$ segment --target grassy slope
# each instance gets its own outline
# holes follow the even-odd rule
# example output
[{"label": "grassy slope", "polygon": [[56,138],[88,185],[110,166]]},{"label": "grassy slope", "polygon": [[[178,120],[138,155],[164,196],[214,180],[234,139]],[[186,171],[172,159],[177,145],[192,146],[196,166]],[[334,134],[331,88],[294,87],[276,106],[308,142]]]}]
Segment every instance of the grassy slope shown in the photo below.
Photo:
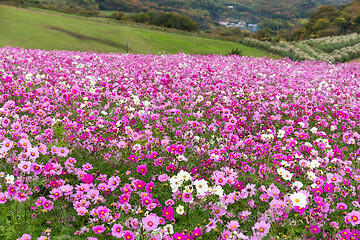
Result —
[{"label": "grassy slope", "polygon": [[[272,55],[263,51],[232,42],[208,39],[148,29],[138,27],[106,23],[69,15],[53,13],[48,11],[21,9],[10,7],[0,5],[0,47],[5,46],[13,46],[31,48],[69,50],[109,52],[124,52],[124,49],[107,44],[101,41],[106,41],[121,45],[128,41],[131,51],[135,53],[149,53],[156,54],[160,52],[173,53],[181,52],[197,54],[209,54],[220,53],[224,54],[235,48],[242,50],[244,55],[259,57]],[[48,28],[49,27],[66,30],[78,34],[84,38],[75,37],[61,31]]]}]

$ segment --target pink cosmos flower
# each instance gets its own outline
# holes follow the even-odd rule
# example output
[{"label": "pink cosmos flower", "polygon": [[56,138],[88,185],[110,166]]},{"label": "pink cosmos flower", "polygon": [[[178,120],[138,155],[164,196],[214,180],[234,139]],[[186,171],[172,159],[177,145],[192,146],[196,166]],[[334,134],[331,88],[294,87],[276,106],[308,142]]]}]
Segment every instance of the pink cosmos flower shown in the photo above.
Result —
[{"label": "pink cosmos flower", "polygon": [[31,162],[27,161],[21,161],[18,165],[18,167],[21,171],[25,173],[29,173],[31,169]]},{"label": "pink cosmos flower", "polygon": [[217,224],[217,220],[213,219],[209,219],[209,223],[205,226],[206,228],[205,232],[207,233],[211,231],[211,230],[216,228],[217,227],[216,222]]},{"label": "pink cosmos flower", "polygon": [[29,234],[24,234],[19,238],[17,239],[19,240],[31,240],[31,235]]},{"label": "pink cosmos flower", "polygon": [[31,144],[29,140],[24,138],[23,138],[19,140],[19,146],[23,147],[25,149],[29,148],[30,146],[31,148]]},{"label": "pink cosmos flower", "polygon": [[88,210],[88,209],[84,207],[79,207],[81,208],[76,208],[77,214],[77,215],[84,216],[86,212],[87,214]]},{"label": "pink cosmos flower", "polygon": [[170,177],[166,174],[161,174],[163,175],[158,176],[158,180],[161,182],[166,182],[169,178]]},{"label": "pink cosmos flower", "polygon": [[182,195],[182,200],[185,202],[190,202],[194,199],[193,198],[190,192],[187,192]]},{"label": "pink cosmos flower", "polygon": [[54,190],[53,188],[50,192],[50,193],[49,197],[53,199],[55,201],[64,194],[62,192],[60,189],[56,188]]},{"label": "pink cosmos flower", "polygon": [[239,226],[239,222],[234,220],[232,221],[231,221],[225,226],[231,231],[235,231]]},{"label": "pink cosmos flower", "polygon": [[20,202],[22,202],[26,201],[28,195],[25,193],[21,192],[17,192],[16,197],[16,199]]},{"label": "pink cosmos flower", "polygon": [[60,157],[67,157],[68,153],[69,155],[70,150],[66,148],[62,147],[58,148],[57,156],[58,155]]},{"label": "pink cosmos flower", "polygon": [[37,163],[34,162],[33,164],[32,162],[31,169],[35,175],[37,175],[41,174],[42,170],[42,166],[37,164]]},{"label": "pink cosmos flower", "polygon": [[35,203],[36,206],[38,207],[43,205],[44,201],[46,201],[48,200],[44,197],[40,197]]},{"label": "pink cosmos flower", "polygon": [[92,229],[96,234],[100,234],[104,232],[106,229],[104,226],[105,225],[95,225],[97,226],[93,226]]},{"label": "pink cosmos flower", "polygon": [[128,145],[127,144],[125,141],[121,141],[117,143],[117,146],[120,148],[124,148]]},{"label": "pink cosmos flower", "polygon": [[120,182],[121,182],[120,177],[116,176],[111,176],[109,179],[108,184],[108,188],[112,189],[110,190],[113,191],[119,186]]},{"label": "pink cosmos flower", "polygon": [[106,216],[109,214],[110,210],[111,209],[109,209],[105,206],[99,206],[96,211],[99,216],[99,217]]},{"label": "pink cosmos flower", "polygon": [[345,217],[345,221],[350,223],[353,226],[359,225],[360,223],[360,211],[356,211],[354,209],[352,212],[348,213]]},{"label": "pink cosmos flower", "polygon": [[52,154],[58,154],[59,150],[59,148],[55,146],[52,146],[51,151]]},{"label": "pink cosmos flower", "polygon": [[146,184],[145,189],[149,194],[153,189],[154,187],[155,186],[153,182],[151,181],[150,183]]},{"label": "pink cosmos flower", "polygon": [[131,155],[127,158],[130,160],[134,162],[136,162],[138,159],[136,155],[132,154],[129,154]]},{"label": "pink cosmos flower", "polygon": [[271,225],[268,222],[267,224],[264,220],[260,220],[262,221],[255,223],[255,225],[252,229],[254,233],[254,235],[259,236],[261,237],[266,236],[269,231]]},{"label": "pink cosmos flower", "polygon": [[122,225],[120,224],[114,224],[112,228],[111,227],[112,235],[117,238],[121,238],[122,237],[124,233],[122,229],[123,229]]},{"label": "pink cosmos flower", "polygon": [[337,203],[336,209],[341,210],[346,210],[348,207],[345,203],[341,202],[342,203]]},{"label": "pink cosmos flower", "polygon": [[221,233],[222,239],[229,239],[232,234],[229,230],[225,230]]},{"label": "pink cosmos flower", "polygon": [[45,155],[47,152],[47,148],[45,144],[40,144],[39,148],[38,146],[38,150],[41,154]]},{"label": "pink cosmos flower", "polygon": [[53,209],[54,205],[53,207],[53,202],[47,200],[43,202],[43,206],[45,210],[49,211]]},{"label": "pink cosmos flower", "polygon": [[34,160],[38,158],[39,156],[39,152],[37,148],[34,148],[31,147],[27,148],[27,153],[30,159]]},{"label": "pink cosmos flower", "polygon": [[327,192],[332,193],[334,190],[334,185],[331,183],[325,183],[323,188],[324,192]]},{"label": "pink cosmos flower", "polygon": [[158,227],[159,223],[159,218],[155,215],[156,216],[152,215],[148,215],[150,216],[147,216],[142,219],[143,227],[144,227],[146,231],[150,231],[156,229]]}]

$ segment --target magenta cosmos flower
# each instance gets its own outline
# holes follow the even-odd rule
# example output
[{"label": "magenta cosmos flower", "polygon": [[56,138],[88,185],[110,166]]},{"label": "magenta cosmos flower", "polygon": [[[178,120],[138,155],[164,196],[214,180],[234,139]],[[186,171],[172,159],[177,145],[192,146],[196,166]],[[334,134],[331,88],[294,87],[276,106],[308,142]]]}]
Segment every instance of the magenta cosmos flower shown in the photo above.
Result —
[{"label": "magenta cosmos flower", "polygon": [[124,233],[123,238],[126,240],[134,240],[135,239],[135,235],[132,231],[126,230]]},{"label": "magenta cosmos flower", "polygon": [[143,175],[146,175],[147,171],[147,169],[146,165],[139,165],[137,168],[137,172]]},{"label": "magenta cosmos flower", "polygon": [[320,227],[316,225],[312,225],[311,227],[310,225],[310,231],[314,234],[320,233],[321,232],[321,228]]},{"label": "magenta cosmos flower", "polygon": [[81,181],[84,183],[91,184],[93,182],[94,178],[95,177],[91,174],[84,174],[82,179],[81,177]]},{"label": "magenta cosmos flower", "polygon": [[5,194],[1,192],[0,193],[0,204],[4,204],[5,203],[7,198]]},{"label": "magenta cosmos flower", "polygon": [[174,213],[174,209],[170,206],[168,206],[163,208],[165,209],[163,210],[162,211],[163,214],[161,215],[165,217],[164,218],[170,221],[173,220]]},{"label": "magenta cosmos flower", "polygon": [[176,147],[175,152],[177,154],[183,154],[185,151],[185,147],[182,145],[180,145]]}]

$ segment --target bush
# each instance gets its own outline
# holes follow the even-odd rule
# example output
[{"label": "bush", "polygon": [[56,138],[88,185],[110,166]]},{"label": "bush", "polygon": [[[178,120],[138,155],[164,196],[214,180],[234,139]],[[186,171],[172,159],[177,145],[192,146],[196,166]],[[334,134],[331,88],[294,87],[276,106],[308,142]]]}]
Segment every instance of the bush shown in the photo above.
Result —
[{"label": "bush", "polygon": [[226,54],[227,56],[234,55],[243,56],[243,54],[242,50],[240,50],[237,48],[233,49],[232,48],[230,52]]},{"label": "bush", "polygon": [[119,21],[121,20],[125,20],[125,18],[126,18],[124,13],[120,11],[113,11],[111,15],[110,14],[110,18],[111,18],[115,19]]}]

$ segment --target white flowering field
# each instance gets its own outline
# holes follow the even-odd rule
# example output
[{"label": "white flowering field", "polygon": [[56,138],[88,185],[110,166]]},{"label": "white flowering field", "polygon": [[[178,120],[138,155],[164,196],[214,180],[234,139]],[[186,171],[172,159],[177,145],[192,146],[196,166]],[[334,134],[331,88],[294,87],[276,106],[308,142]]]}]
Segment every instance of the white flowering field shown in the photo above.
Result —
[{"label": "white flowering field", "polygon": [[352,34],[337,36],[312,39],[294,42],[280,42],[276,44],[272,44],[266,41],[261,41],[249,38],[245,38],[242,43],[246,45],[265,50],[269,52],[277,54],[284,57],[289,57],[290,59],[299,61],[306,60],[316,60],[334,62],[343,62],[360,57],[360,34],[356,33],[352,33]]}]

